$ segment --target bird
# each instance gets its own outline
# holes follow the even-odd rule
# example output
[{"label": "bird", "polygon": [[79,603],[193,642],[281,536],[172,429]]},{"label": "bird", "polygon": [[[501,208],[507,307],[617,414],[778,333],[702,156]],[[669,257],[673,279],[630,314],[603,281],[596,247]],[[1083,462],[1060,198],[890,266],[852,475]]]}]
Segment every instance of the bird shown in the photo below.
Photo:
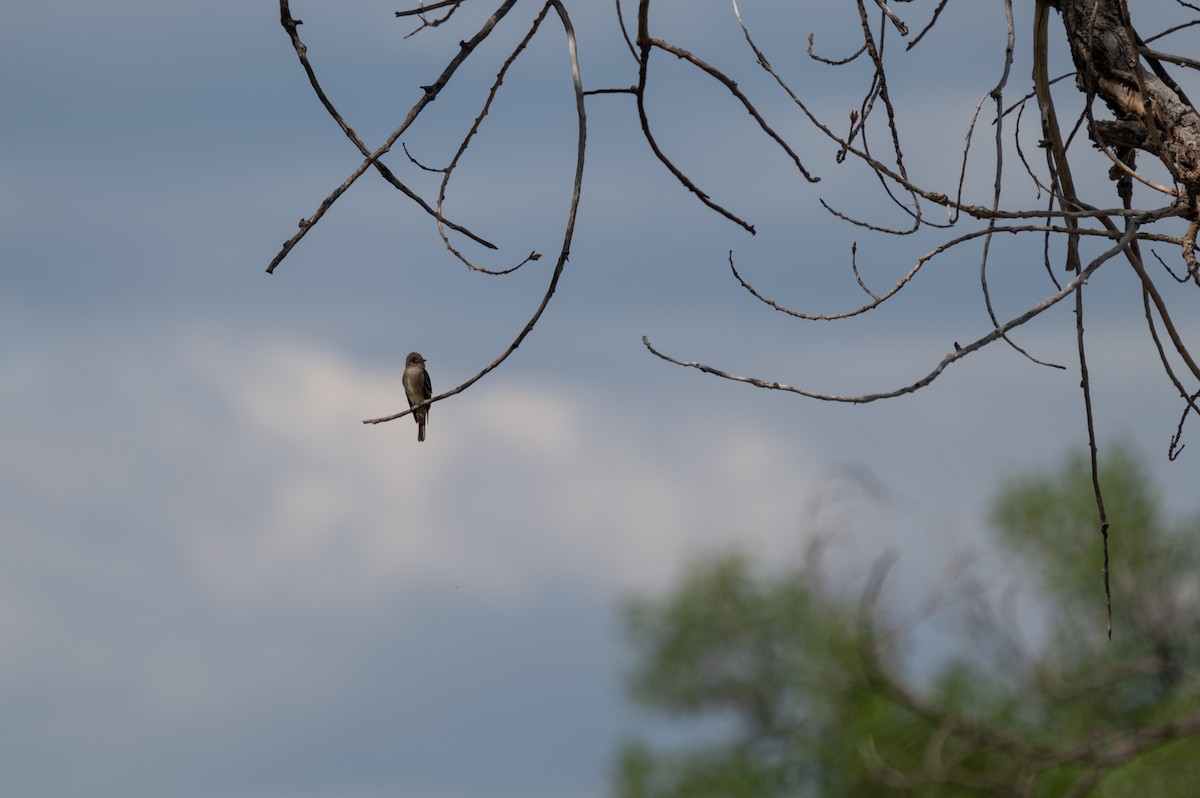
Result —
[{"label": "bird", "polygon": [[[426,361],[418,352],[412,352],[407,356],[402,381],[408,402],[411,408],[432,397],[432,388],[430,378],[424,366]],[[425,438],[425,429],[430,407],[426,406],[413,411],[413,416],[418,426],[418,442],[423,442]]]}]

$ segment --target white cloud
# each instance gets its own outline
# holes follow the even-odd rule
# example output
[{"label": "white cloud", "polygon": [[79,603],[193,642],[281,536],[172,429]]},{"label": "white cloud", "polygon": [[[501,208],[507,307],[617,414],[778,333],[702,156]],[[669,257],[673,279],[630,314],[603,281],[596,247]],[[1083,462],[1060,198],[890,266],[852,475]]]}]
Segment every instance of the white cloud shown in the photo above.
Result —
[{"label": "white cloud", "polygon": [[[0,664],[0,697],[30,705],[39,745],[73,753],[80,779],[132,766],[126,751],[154,751],[163,759],[137,794],[179,784],[196,762],[178,753],[196,742],[232,763],[267,736],[270,757],[301,757],[333,730],[400,709],[399,735],[462,713],[485,737],[510,718],[454,704],[464,685],[439,673],[487,650],[504,665],[472,672],[470,691],[529,693],[541,662],[575,695],[585,695],[590,736],[611,719],[613,664],[602,660],[612,643],[600,612],[622,589],[660,587],[694,548],[732,539],[795,552],[807,468],[801,451],[753,422],[721,421],[670,403],[644,408],[620,396],[585,396],[559,384],[514,382],[504,374],[433,408],[427,442],[418,445],[410,418],[367,428],[358,419],[393,411],[403,403],[398,369],[369,368],[302,342],[244,343],[222,334],[191,332],[153,341],[132,334],[48,339],[10,362],[0,429],[9,455],[0,466],[7,490],[0,511],[0,643],[9,654]],[[547,633],[579,637],[558,655],[535,654]],[[23,782],[73,788],[69,778],[30,772]],[[439,738],[437,756],[461,757],[459,743]],[[454,364],[431,365],[436,384],[445,387]],[[577,664],[579,646],[599,654]]]},{"label": "white cloud", "polygon": [[500,376],[432,409],[427,443],[417,444],[411,418],[365,427],[358,420],[404,407],[398,369],[382,371],[347,362],[327,350],[287,343],[251,344],[189,339],[134,354],[120,341],[99,347],[129,356],[99,364],[83,356],[75,365],[53,352],[14,371],[32,373],[10,383],[9,400],[18,415],[59,405],[65,425],[87,416],[83,428],[70,432],[51,425],[10,430],[10,475],[30,504],[29,516],[10,506],[9,523],[43,526],[42,556],[60,563],[84,543],[103,547],[102,557],[132,555],[149,568],[160,551],[144,551],[143,537],[183,558],[181,567],[205,594],[236,604],[264,601],[349,606],[427,590],[456,589],[485,600],[515,600],[553,584],[603,591],[658,583],[674,570],[682,550],[721,539],[780,538],[796,534],[798,509],[789,499],[810,471],[802,455],[755,423],[713,423],[707,416],[676,413],[672,403],[650,408],[545,383],[517,385]]},{"label": "white cloud", "polygon": [[645,424],[668,409],[638,410],[620,402],[604,407],[605,397],[581,397],[564,388],[493,381],[432,408],[428,442],[418,445],[410,418],[372,427],[360,427],[356,417],[389,412],[404,406],[398,370],[383,373],[347,363],[327,351],[275,343],[236,352],[208,347],[184,357],[197,364],[197,379],[227,406],[230,429],[204,435],[237,443],[235,452],[207,451],[235,475],[235,482],[258,485],[236,518],[222,513],[181,519],[199,571],[217,593],[242,602],[266,596],[316,602],[356,602],[424,590],[457,589],[490,600],[513,600],[537,591],[539,585],[571,583],[592,591],[658,583],[675,569],[681,550],[697,543],[755,535],[769,538],[796,531],[797,508],[782,500],[808,472],[800,457],[749,424],[715,436],[692,428],[706,420],[683,420],[674,430],[648,435]]}]

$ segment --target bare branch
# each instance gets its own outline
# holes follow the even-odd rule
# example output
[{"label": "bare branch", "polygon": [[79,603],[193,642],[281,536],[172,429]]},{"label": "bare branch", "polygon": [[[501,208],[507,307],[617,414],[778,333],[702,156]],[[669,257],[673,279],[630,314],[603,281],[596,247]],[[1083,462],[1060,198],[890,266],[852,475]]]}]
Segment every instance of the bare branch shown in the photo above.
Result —
[{"label": "bare branch", "polygon": [[423,14],[429,11],[448,6],[459,6],[465,0],[438,0],[427,5],[422,3],[420,7],[413,9],[394,12],[397,18]]},{"label": "bare branch", "polygon": [[647,336],[642,336],[643,345],[653,354],[662,359],[677,365],[694,368],[728,380],[748,383],[761,388],[784,391],[820,400],[843,403],[863,404],[913,393],[933,382],[950,365],[971,353],[1001,338],[1005,333],[1031,320],[1069,295],[1081,285],[1102,265],[1123,250],[1134,237],[1140,225],[1134,220],[1130,220],[1126,232],[1117,244],[1100,255],[1061,290],[1035,305],[1024,313],[999,326],[991,333],[976,340],[965,346],[958,346],[924,377],[914,383],[894,390],[870,394],[850,396],[821,393],[784,384],[752,377],[736,376],[699,362],[678,360],[660,352],[651,345]]},{"label": "bare branch", "polygon": [[[495,369],[511,355],[534,329],[554,294],[568,259],[574,232],[576,216],[580,200],[587,138],[586,110],[579,64],[575,32],[568,13],[560,0],[548,0],[547,5],[554,8],[564,28],[575,94],[578,121],[577,154],[572,196],[561,249],[548,287],[537,309],[521,331],[502,354],[471,378],[452,389],[429,399],[432,403],[460,393]],[[376,424],[398,419],[413,412],[412,408],[387,416],[364,420],[363,424]]]},{"label": "bare branch", "polygon": [[1098,515],[1103,552],[1103,559],[1101,572],[1105,594],[1105,603],[1107,622],[1107,637],[1112,640],[1112,604],[1109,567],[1109,531],[1110,527],[1104,504],[1099,475],[1099,461],[1092,404],[1091,384],[1086,359],[1083,316],[1083,285],[1075,293],[1075,310],[1080,377],[1084,403],[1090,456],[1091,478]]},{"label": "bare branch", "polygon": [[[512,7],[517,0],[505,0],[472,39],[462,42],[459,50],[433,84],[425,88],[423,96],[410,110],[404,121],[377,150],[369,152],[363,143],[341,117],[325,95],[307,58],[306,47],[299,39],[297,27],[301,22],[292,18],[287,0],[280,0],[281,23],[289,35],[314,89],[329,113],[333,116],[345,133],[366,157],[365,161],[338,187],[325,198],[314,214],[300,222],[300,231],[286,242],[266,269],[271,274],[292,249],[336,201],[372,165],[391,183],[420,205],[422,209],[442,222],[441,217],[413,192],[405,187],[379,161],[448,82],[461,65]],[[495,245],[446,220],[448,225],[489,248],[496,249]]]},{"label": "bare branch", "polygon": [[437,229],[445,247],[461,262],[473,270],[490,275],[505,275],[514,272],[526,263],[540,259],[540,255],[535,252],[524,260],[509,268],[496,270],[488,269],[473,263],[452,245],[440,220],[443,211],[448,185],[453,173],[488,114],[508,71],[539,29],[550,7],[548,3],[541,10],[525,35],[514,48],[504,62],[489,90],[483,106],[448,165],[440,171],[443,176],[440,184],[437,202],[438,222]]},{"label": "bare branch", "polygon": [[899,33],[903,36],[908,36],[908,29],[904,22],[896,15],[890,9],[883,0],[876,0],[877,4],[887,17],[896,27]]},{"label": "bare branch", "polygon": [[930,20],[926,25],[908,45],[906,49],[910,50],[915,47],[934,26],[948,2],[948,0],[940,0],[940,1]]}]

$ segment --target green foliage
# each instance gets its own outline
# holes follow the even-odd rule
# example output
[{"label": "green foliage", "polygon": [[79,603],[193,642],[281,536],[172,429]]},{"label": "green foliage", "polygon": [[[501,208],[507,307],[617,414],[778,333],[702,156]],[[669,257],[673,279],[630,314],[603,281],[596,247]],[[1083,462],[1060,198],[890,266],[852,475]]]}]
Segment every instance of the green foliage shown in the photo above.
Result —
[{"label": "green foliage", "polygon": [[[1059,474],[1032,474],[1007,481],[993,505],[992,516],[997,542],[1015,556],[1022,566],[1039,577],[1039,586],[1048,599],[1075,614],[1092,631],[1102,589],[1098,575],[1102,558],[1102,542],[1088,459],[1083,454],[1072,457]],[[1147,574],[1194,569],[1196,560],[1182,537],[1167,530],[1159,508],[1160,504],[1139,461],[1126,449],[1118,448],[1105,458],[1099,473],[1110,527],[1113,587],[1126,593],[1114,606],[1114,625],[1128,633],[1137,631],[1133,621],[1138,605],[1135,589]]]},{"label": "green foliage", "polygon": [[[1001,485],[992,512],[996,540],[1037,589],[1049,631],[1038,651],[1024,654],[999,624],[975,623],[962,657],[936,665],[921,691],[905,683],[884,614],[871,602],[833,593],[819,573],[796,564],[762,573],[740,554],[728,553],[695,562],[672,592],[661,600],[631,599],[626,608],[627,630],[637,660],[629,678],[630,694],[640,705],[678,720],[702,721],[717,733],[673,749],[631,741],[624,746],[617,768],[616,791],[621,798],[763,798],[817,796],[1193,795],[1200,778],[1200,616],[1195,543],[1200,524],[1169,525],[1137,459],[1122,449],[1108,459],[1100,473],[1112,539],[1115,640],[1105,640],[1099,530],[1088,459],[1076,456],[1055,473],[1025,475]],[[989,617],[982,603],[972,618]]]}]

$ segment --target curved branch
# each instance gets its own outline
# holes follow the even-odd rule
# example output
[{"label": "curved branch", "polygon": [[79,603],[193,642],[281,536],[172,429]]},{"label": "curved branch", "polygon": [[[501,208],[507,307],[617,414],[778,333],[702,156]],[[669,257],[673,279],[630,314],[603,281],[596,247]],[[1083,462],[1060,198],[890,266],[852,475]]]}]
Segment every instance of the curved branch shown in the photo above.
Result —
[{"label": "curved branch", "polygon": [[984,336],[965,346],[956,346],[955,351],[945,357],[931,372],[912,384],[886,392],[849,396],[820,393],[777,382],[751,377],[733,375],[700,362],[679,360],[659,352],[651,345],[647,335],[642,338],[643,345],[655,356],[680,366],[689,367],[729,380],[748,383],[760,388],[784,391],[820,400],[842,403],[863,404],[910,394],[932,383],[951,364],[1001,338],[1005,333],[1031,320],[1069,295],[1081,285],[1104,263],[1123,251],[1133,239],[1139,227],[1137,220],[1130,220],[1126,232],[1114,247],[1102,253],[1061,290]]},{"label": "curved branch", "polygon": [[[536,326],[554,294],[568,259],[575,226],[576,216],[580,200],[585,158],[587,134],[585,101],[579,64],[575,32],[569,16],[560,0],[548,0],[548,5],[555,9],[563,25],[566,38],[575,94],[578,120],[577,156],[572,197],[562,245],[549,285],[537,309],[521,331],[501,355],[471,378],[450,390],[431,398],[429,404],[436,402],[462,392],[503,363],[520,345]],[[377,424],[397,419],[410,414],[413,408],[387,416],[362,420],[364,424]]]},{"label": "curved branch", "polygon": [[[919,258],[916,264],[883,294],[876,294],[868,289],[859,279],[859,284],[872,297],[873,301],[848,311],[830,314],[811,314],[793,310],[782,305],[762,294],[743,278],[734,265],[731,250],[729,257],[732,272],[741,285],[758,300],[778,311],[799,319],[814,321],[829,321],[850,318],[868,312],[894,296],[932,259],[960,244],[997,232],[1013,234],[1032,232],[1063,235],[1073,233],[1080,235],[1117,240],[1123,236],[1115,228],[1111,231],[1082,228],[1072,231],[1065,227],[1050,225],[1008,225],[974,230],[945,242]],[[1148,240],[1179,244],[1181,239],[1160,234],[1139,232],[1134,240]],[[1170,209],[1162,209],[1148,214],[1140,210],[1137,215],[1151,218]],[[1098,215],[1094,210],[1069,214],[1075,217]],[[852,261],[852,269],[857,277],[857,266]],[[1056,283],[1055,288],[1061,291],[1061,287]],[[1054,213],[1059,216],[1068,214]]]},{"label": "curved branch", "polygon": [[[995,101],[995,147],[996,157],[992,206],[993,212],[999,208],[1002,188],[1004,146],[1003,148],[1003,89],[1007,83],[1012,64],[1015,44],[1015,30],[1011,0],[1004,0],[1007,28],[1007,40],[1004,67],[998,83],[988,94]],[[996,219],[988,219],[987,232],[984,238],[980,266],[980,282],[987,312],[994,328],[999,325],[987,281],[987,268],[991,245],[996,227]],[[1008,337],[1003,335],[1003,340],[1015,350],[1033,362],[1045,366],[1062,369],[1066,368],[1035,357]],[[964,151],[963,166],[957,197],[961,199],[967,157]],[[970,126],[973,132],[975,121],[974,115]],[[975,109],[977,115],[982,104]]]},{"label": "curved branch", "polygon": [[[807,54],[809,58],[820,63],[833,66],[841,66],[852,62],[858,58],[862,53],[866,52],[866,44],[862,45],[850,55],[840,59],[831,59],[815,54],[813,49],[814,45],[814,34],[810,33],[808,36],[808,43]],[[736,3],[735,1],[735,14],[736,12]],[[740,21],[740,12],[738,15]]]},{"label": "curved branch", "polygon": [[625,23],[621,5],[621,0],[615,0],[616,15],[619,27],[623,38],[634,61],[638,62],[638,53],[634,46],[633,41],[629,35],[627,27]]},{"label": "curved branch", "polygon": [[649,36],[648,9],[650,0],[639,0],[637,44],[638,48],[639,77],[635,93],[640,124],[645,138],[653,153],[687,190],[691,191],[700,201],[721,215],[742,227],[753,235],[756,231],[753,225],[742,219],[710,199],[709,195],[693,183],[666,155],[658,144],[651,130],[646,110],[645,95],[648,80],[649,60],[655,41]]},{"label": "curved branch", "polygon": [[[1073,219],[1102,215],[1127,216],[1144,215],[1145,211],[1126,211],[1122,209],[1110,209],[1099,212],[1070,207],[1057,211],[994,211],[984,206],[967,204],[950,199],[945,193],[925,189],[911,182],[905,175],[898,173],[863,150],[853,146],[848,138],[843,138],[836,133],[818,117],[772,67],[766,57],[754,42],[746,27],[739,18],[744,37],[758,59],[760,65],[776,82],[814,126],[843,151],[856,157],[879,175],[887,178],[913,194],[948,209],[958,210],[976,219],[999,218],[1030,218],[1050,216],[1066,219]],[[1182,215],[1178,207],[1165,214],[1158,210],[1150,212],[1157,218],[1162,215]],[[1161,237],[1174,243],[1178,243],[1178,239],[1171,237]],[[1142,234],[1143,239],[1150,237]]]}]

